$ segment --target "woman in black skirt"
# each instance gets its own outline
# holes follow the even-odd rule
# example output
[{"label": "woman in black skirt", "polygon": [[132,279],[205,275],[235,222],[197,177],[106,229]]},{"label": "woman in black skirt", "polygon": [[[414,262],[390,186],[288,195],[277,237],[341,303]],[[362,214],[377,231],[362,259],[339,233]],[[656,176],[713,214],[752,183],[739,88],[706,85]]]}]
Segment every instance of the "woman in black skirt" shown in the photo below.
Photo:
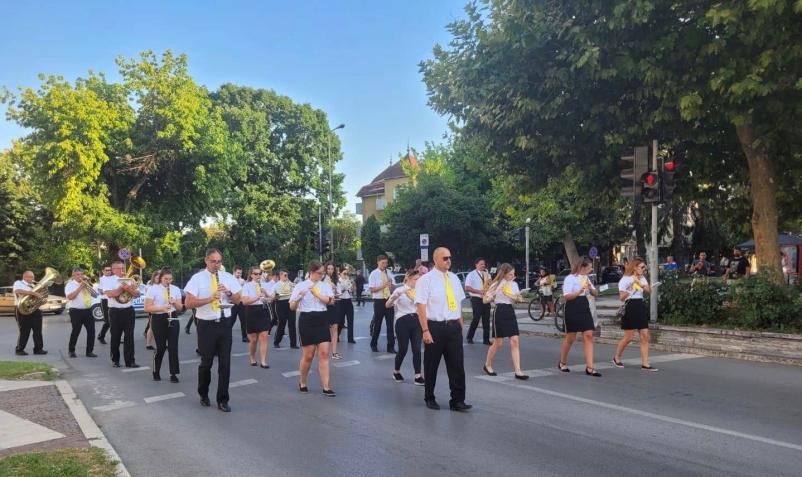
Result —
[{"label": "woman in black skirt", "polygon": [[594,369],[593,344],[593,332],[595,327],[587,296],[589,294],[597,297],[598,293],[588,277],[592,269],[591,263],[586,259],[582,259],[572,267],[572,274],[568,275],[563,284],[563,296],[566,302],[565,311],[565,321],[566,335],[561,350],[559,366],[560,371],[565,372],[571,371],[566,364],[569,351],[578,334],[582,333],[583,343],[586,365],[585,374],[596,377],[602,376]]},{"label": "woman in black skirt", "polygon": [[290,310],[300,310],[298,326],[302,348],[302,354],[300,362],[300,373],[299,390],[303,393],[308,393],[307,379],[316,350],[318,357],[318,368],[324,395],[330,397],[336,396],[335,392],[330,388],[329,357],[329,342],[331,338],[330,334],[328,313],[326,307],[334,302],[333,292],[322,280],[325,270],[322,264],[317,261],[311,261],[308,268],[309,278],[294,287],[290,300]]},{"label": "woman in black skirt", "polygon": [[625,302],[625,311],[621,323],[621,327],[625,334],[618,344],[612,363],[619,368],[624,368],[621,357],[625,349],[633,339],[635,330],[639,331],[640,341],[640,349],[642,365],[640,369],[648,371],[657,371],[657,369],[649,365],[649,339],[648,324],[649,320],[643,293],[651,293],[650,285],[644,275],[647,266],[642,258],[637,257],[628,263],[625,273],[618,285],[620,300]]},{"label": "woman in black skirt", "polygon": [[[342,325],[340,318],[340,312],[338,303],[334,301],[331,305],[327,305],[328,321],[329,325],[332,359],[337,360],[342,359],[342,355],[338,352],[339,330]],[[337,268],[333,262],[328,262],[325,266],[325,274],[323,282],[333,291],[335,300],[339,300],[336,293],[338,284],[339,276]]]},{"label": "woman in black skirt", "polygon": [[251,366],[257,366],[256,355],[257,339],[260,347],[261,368],[269,369],[268,360],[268,342],[270,326],[270,320],[268,312],[263,301],[267,298],[262,283],[262,270],[258,267],[251,267],[248,280],[242,287],[241,296],[242,311],[244,312],[244,321],[249,341],[249,361]]},{"label": "woman in black skirt", "polygon": [[514,304],[523,300],[515,279],[515,268],[508,263],[503,263],[495,277],[489,286],[487,293],[492,297],[495,304],[495,310],[492,321],[493,343],[488,349],[483,369],[485,373],[491,376],[497,376],[492,365],[495,354],[503,346],[504,338],[509,338],[510,342],[512,362],[516,379],[525,380],[530,377],[523,373],[520,362],[519,339],[519,331],[514,308]]}]

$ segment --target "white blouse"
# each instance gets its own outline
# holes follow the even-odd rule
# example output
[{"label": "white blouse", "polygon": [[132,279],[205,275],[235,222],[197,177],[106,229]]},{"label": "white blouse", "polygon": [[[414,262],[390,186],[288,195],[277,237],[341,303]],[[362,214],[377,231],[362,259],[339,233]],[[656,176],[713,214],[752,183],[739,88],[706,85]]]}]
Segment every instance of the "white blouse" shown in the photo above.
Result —
[{"label": "white blouse", "polygon": [[[257,282],[251,281],[247,281],[243,286],[241,292],[241,297],[250,299],[260,297],[258,298],[264,297],[264,293],[268,293],[266,289],[263,282],[259,282],[259,289],[257,293]],[[249,304],[251,305],[257,305],[261,303],[259,301]]]},{"label": "white blouse", "polygon": [[[595,288],[587,276],[583,275],[579,275],[569,274],[565,279],[563,285],[563,294],[572,293],[578,292],[584,288],[584,283],[587,283],[590,289],[594,289]],[[580,296],[584,296],[588,294],[584,290]]]},{"label": "white blouse", "polygon": [[627,299],[638,299],[642,300],[644,298],[643,293],[643,287],[649,284],[646,278],[642,276],[637,282],[634,276],[630,275],[626,275],[618,282],[618,287],[619,291],[628,291],[629,293]]},{"label": "white blouse", "polygon": [[402,285],[393,292],[390,298],[393,301],[395,321],[402,317],[411,314],[417,313],[414,300],[415,296],[415,290],[406,285]]},{"label": "white blouse", "polygon": [[507,293],[511,294],[516,295],[520,292],[517,283],[514,281],[501,280],[496,288],[495,295],[494,299],[496,304],[509,304],[511,305],[515,303],[515,300],[507,295]]},{"label": "white blouse", "polygon": [[317,287],[318,295],[332,297],[333,295],[332,289],[322,280],[314,283],[310,280],[306,280],[295,286],[290,299],[291,302],[298,301],[302,292],[306,292],[300,299],[298,306],[298,310],[302,313],[307,312],[312,312],[327,311],[326,304],[322,302],[309,291],[314,287]]}]

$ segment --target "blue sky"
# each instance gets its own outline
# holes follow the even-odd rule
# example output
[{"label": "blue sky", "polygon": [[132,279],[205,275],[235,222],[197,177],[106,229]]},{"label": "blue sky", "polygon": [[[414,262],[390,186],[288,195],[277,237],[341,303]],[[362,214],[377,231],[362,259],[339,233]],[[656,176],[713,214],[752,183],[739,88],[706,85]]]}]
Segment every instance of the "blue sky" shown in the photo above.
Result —
[{"label": "blue sky", "polygon": [[[447,24],[464,16],[463,7],[467,0],[452,0],[388,2],[380,1],[227,1],[136,1],[111,0],[78,2],[5,2],[0,30],[0,84],[15,89],[18,85],[37,86],[37,73],[60,74],[69,79],[85,75],[88,70],[103,71],[111,79],[118,78],[114,58],[120,54],[130,58],[147,49],[187,53],[192,76],[211,90],[227,82],[276,90],[298,102],[308,103],[327,112],[332,126],[345,122],[346,126],[340,133],[345,157],[336,170],[346,174],[345,186],[350,210],[354,211],[355,193],[410,145],[421,149],[425,141],[441,141],[446,129],[446,120],[429,109],[417,64],[430,56],[435,43],[448,43]],[[25,132],[5,119],[4,108],[0,112],[0,148],[4,148]]]}]

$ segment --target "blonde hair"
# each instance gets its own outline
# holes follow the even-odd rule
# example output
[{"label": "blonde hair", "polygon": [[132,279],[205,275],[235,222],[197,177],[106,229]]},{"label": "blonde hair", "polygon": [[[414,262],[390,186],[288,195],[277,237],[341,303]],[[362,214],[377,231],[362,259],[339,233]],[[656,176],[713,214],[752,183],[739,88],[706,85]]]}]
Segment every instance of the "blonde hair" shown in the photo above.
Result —
[{"label": "blonde hair", "polygon": [[491,285],[499,283],[510,271],[514,271],[514,267],[508,263],[502,263],[499,268],[496,275],[491,283]]},{"label": "blonde hair", "polygon": [[578,261],[572,266],[571,271],[572,274],[577,275],[580,271],[583,268],[591,265],[591,263],[588,259],[584,258],[583,258]]},{"label": "blonde hair", "polygon": [[645,264],[644,258],[639,257],[635,257],[626,264],[624,275],[630,276],[634,275],[636,270],[640,264]]}]

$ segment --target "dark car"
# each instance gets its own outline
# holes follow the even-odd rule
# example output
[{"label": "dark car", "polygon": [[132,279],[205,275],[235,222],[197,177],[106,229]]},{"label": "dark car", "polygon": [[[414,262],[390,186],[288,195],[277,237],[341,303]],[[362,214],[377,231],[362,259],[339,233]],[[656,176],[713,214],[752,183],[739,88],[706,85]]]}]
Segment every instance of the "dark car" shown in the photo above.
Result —
[{"label": "dark car", "polygon": [[603,267],[601,271],[601,284],[618,283],[623,276],[623,267],[619,265],[613,265],[611,266]]}]

